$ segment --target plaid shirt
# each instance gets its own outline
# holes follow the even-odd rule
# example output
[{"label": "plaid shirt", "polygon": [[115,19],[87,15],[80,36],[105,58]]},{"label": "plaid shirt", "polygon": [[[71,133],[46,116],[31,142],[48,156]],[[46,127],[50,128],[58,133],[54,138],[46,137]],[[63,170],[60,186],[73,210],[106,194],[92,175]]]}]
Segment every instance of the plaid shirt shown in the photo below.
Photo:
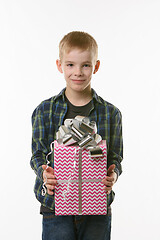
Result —
[{"label": "plaid shirt", "polygon": [[[59,94],[49,99],[42,102],[34,111],[32,117],[32,125],[33,129],[32,136],[32,157],[30,162],[31,168],[35,171],[36,175],[36,179],[35,183],[34,190],[36,197],[41,203],[44,206],[54,211],[55,200],[54,202],[54,196],[47,194],[43,197],[41,193],[43,181],[43,172],[42,165],[46,163],[46,156],[50,151],[50,143],[56,139],[56,133],[61,125],[63,125],[64,118],[67,111],[67,105],[64,94],[65,90],[64,88]],[[92,103],[92,107],[90,111],[89,116],[90,121],[95,121],[97,125],[97,132],[107,143],[107,157],[108,161],[107,166],[108,167],[112,164],[116,165],[115,171],[119,177],[122,171],[121,167],[121,163],[123,156],[122,126],[121,117],[121,113],[116,107],[102,99],[101,97],[97,95],[95,91],[92,89],[93,96]],[[114,196],[114,192],[112,190],[111,194],[107,195],[108,207],[113,200]],[[50,161],[50,166],[54,167],[54,157]]]}]

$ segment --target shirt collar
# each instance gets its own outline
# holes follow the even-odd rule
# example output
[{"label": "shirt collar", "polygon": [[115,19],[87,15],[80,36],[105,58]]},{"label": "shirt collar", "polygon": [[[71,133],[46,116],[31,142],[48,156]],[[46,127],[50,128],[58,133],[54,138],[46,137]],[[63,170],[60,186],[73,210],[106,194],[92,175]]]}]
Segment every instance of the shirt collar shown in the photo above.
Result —
[{"label": "shirt collar", "polygon": [[61,97],[62,97],[63,101],[65,101],[65,89],[67,88],[64,88],[64,90],[63,88],[59,94],[55,96],[55,99],[57,99]]},{"label": "shirt collar", "polygon": [[[92,89],[92,91],[93,99],[94,99],[101,104],[102,104],[101,98],[100,98],[94,89]],[[65,92],[66,88],[62,89],[61,92],[57,95],[56,95],[55,99],[57,99],[61,97],[62,97],[62,98],[65,103]]]},{"label": "shirt collar", "polygon": [[94,99],[101,104],[102,104],[102,102],[100,96],[98,96],[98,95],[94,89],[92,89],[93,99]]}]

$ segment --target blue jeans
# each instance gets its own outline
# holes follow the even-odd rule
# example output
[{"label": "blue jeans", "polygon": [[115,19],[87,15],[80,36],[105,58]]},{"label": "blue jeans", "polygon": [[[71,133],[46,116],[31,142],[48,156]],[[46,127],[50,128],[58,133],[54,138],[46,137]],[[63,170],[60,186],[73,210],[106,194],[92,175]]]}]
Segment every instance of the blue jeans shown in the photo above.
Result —
[{"label": "blue jeans", "polygon": [[111,226],[111,216],[100,215],[80,216],[56,216],[51,213],[44,213],[43,216],[43,221],[42,225],[43,229],[42,234],[42,240],[110,240]]}]

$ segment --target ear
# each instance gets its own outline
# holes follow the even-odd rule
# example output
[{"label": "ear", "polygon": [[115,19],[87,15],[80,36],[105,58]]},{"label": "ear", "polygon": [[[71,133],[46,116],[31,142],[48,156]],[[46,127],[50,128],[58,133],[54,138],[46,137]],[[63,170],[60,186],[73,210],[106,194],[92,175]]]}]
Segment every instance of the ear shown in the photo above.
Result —
[{"label": "ear", "polygon": [[63,73],[61,62],[58,58],[56,61],[57,68],[60,73]]},{"label": "ear", "polygon": [[95,74],[98,70],[100,65],[100,61],[98,59],[96,62],[95,68],[93,74]]}]

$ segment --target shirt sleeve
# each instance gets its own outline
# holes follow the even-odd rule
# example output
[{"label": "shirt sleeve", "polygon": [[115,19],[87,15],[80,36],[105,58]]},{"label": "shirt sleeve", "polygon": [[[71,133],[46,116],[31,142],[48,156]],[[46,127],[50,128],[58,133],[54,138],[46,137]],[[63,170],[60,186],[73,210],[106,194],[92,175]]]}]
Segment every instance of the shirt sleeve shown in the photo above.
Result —
[{"label": "shirt sleeve", "polygon": [[42,175],[43,171],[42,166],[44,164],[46,164],[46,156],[48,152],[47,146],[46,127],[45,129],[44,115],[43,106],[41,103],[41,105],[37,107],[34,111],[32,115],[32,155],[30,163],[31,167],[35,172],[38,178],[40,178],[42,181]]},{"label": "shirt sleeve", "polygon": [[116,166],[114,171],[117,173],[117,177],[122,173],[122,169],[121,164],[123,157],[123,146],[122,129],[122,117],[121,112],[117,109],[113,114],[111,118],[110,138],[109,150],[108,155],[108,167],[113,164]]}]

